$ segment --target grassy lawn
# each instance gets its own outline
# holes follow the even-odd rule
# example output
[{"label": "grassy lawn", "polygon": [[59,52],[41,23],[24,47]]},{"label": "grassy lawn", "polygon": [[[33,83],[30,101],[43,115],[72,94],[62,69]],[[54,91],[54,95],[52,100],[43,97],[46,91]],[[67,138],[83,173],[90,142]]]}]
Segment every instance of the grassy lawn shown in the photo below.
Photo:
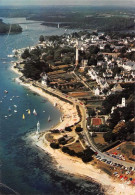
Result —
[{"label": "grassy lawn", "polygon": [[53,138],[52,134],[49,133],[48,135],[47,133],[45,137],[48,142],[53,142],[54,140],[54,136]]},{"label": "grassy lawn", "polygon": [[101,107],[102,105],[102,101],[100,101],[96,100],[98,101],[93,102],[95,101],[90,101],[92,102],[88,101],[87,106],[87,107],[91,108],[95,109],[93,108]]},{"label": "grassy lawn", "polygon": [[92,138],[94,139],[93,140],[96,145],[99,149],[101,149],[108,145],[107,141],[106,143],[103,137],[103,133],[96,133],[97,136]]},{"label": "grassy lawn", "polygon": [[76,153],[81,152],[83,152],[83,149],[80,143],[81,142],[78,142],[74,143],[71,145],[67,147],[71,150],[74,150]]}]

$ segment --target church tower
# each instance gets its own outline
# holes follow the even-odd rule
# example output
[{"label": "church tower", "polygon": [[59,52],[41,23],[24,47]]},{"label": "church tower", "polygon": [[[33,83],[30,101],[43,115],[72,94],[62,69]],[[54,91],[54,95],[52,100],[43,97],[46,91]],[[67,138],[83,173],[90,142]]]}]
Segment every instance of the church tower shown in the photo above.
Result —
[{"label": "church tower", "polygon": [[79,55],[79,51],[77,45],[76,47],[76,61],[75,65],[77,66],[78,65]]},{"label": "church tower", "polygon": [[122,107],[125,107],[126,106],[125,99],[123,96],[122,101]]}]

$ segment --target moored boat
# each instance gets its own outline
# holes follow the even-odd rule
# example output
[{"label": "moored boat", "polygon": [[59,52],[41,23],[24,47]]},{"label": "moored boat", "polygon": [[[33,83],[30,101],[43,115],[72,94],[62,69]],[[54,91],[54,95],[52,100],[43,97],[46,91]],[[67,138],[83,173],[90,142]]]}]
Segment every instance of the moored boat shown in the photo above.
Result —
[{"label": "moored boat", "polygon": [[35,115],[37,115],[37,113],[35,109],[33,111],[34,116]]},{"label": "moored boat", "polygon": [[31,114],[30,110],[29,108],[28,112],[29,116]]},{"label": "moored boat", "polygon": [[8,111],[11,111],[11,107],[10,108],[9,106]]},{"label": "moored boat", "polygon": [[48,122],[51,121],[50,115],[48,118]]},{"label": "moored boat", "polygon": [[24,120],[25,119],[25,115],[23,113],[22,119]]},{"label": "moored boat", "polygon": [[7,94],[9,92],[7,90],[3,90],[5,91],[3,92]]}]

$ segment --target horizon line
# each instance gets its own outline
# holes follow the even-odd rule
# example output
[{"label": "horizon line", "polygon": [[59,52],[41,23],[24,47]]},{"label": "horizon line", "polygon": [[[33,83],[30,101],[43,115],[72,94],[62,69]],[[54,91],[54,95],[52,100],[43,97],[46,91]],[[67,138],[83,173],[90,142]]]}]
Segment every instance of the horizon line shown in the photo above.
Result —
[{"label": "horizon line", "polygon": [[63,5],[59,4],[61,5],[56,4],[58,5],[51,5],[53,4],[48,5],[50,4],[46,5],[41,5],[43,4],[35,5],[30,4],[20,5],[14,5],[10,4],[12,5],[8,4],[10,5],[0,5],[0,7],[10,7],[8,6],[13,7],[21,7],[30,6],[35,7],[39,6],[46,7],[56,7],[54,6],[59,7],[57,6],[61,7],[65,7],[63,6],[70,7],[72,6],[76,7],[80,6],[85,7],[89,6],[94,7],[129,7],[134,8],[135,6],[135,5],[92,5],[88,4],[84,5],[85,4],[75,5],[76,4],[70,5],[66,5],[68,4]]}]

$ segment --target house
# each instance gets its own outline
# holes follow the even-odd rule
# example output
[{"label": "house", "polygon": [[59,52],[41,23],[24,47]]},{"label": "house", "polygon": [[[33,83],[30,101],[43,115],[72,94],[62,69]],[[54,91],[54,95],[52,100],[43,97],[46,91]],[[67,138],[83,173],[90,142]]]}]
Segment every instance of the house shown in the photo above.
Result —
[{"label": "house", "polygon": [[82,62],[82,66],[85,67],[88,65],[88,60],[86,59],[84,59],[80,62]]},{"label": "house", "polygon": [[115,92],[119,92],[123,91],[123,89],[120,84],[115,84],[113,88],[110,90],[115,93]]},{"label": "house", "polygon": [[126,61],[128,62],[123,63],[123,65],[122,65],[124,69],[129,70],[127,71],[135,70],[135,62],[131,61]]},{"label": "house", "polygon": [[117,107],[122,107],[120,108],[125,107],[126,107],[126,102],[124,96],[121,101],[121,104],[118,104]]},{"label": "house", "polygon": [[97,64],[97,66],[101,66],[105,63],[102,61],[98,61]]},{"label": "house", "polygon": [[41,81],[42,85],[48,86],[47,85],[48,76],[44,73],[40,76],[42,76],[42,80]]},{"label": "house", "polygon": [[99,96],[100,94],[100,89],[98,87],[93,90],[95,95],[95,96]]},{"label": "house", "polygon": [[102,50],[106,49],[105,48],[105,44],[100,44],[99,48]]},{"label": "house", "polygon": [[124,97],[123,96],[121,103],[122,104],[117,104],[117,105],[112,107],[111,110],[111,115],[113,113],[116,108],[121,107],[119,108],[126,107],[126,102]]}]

